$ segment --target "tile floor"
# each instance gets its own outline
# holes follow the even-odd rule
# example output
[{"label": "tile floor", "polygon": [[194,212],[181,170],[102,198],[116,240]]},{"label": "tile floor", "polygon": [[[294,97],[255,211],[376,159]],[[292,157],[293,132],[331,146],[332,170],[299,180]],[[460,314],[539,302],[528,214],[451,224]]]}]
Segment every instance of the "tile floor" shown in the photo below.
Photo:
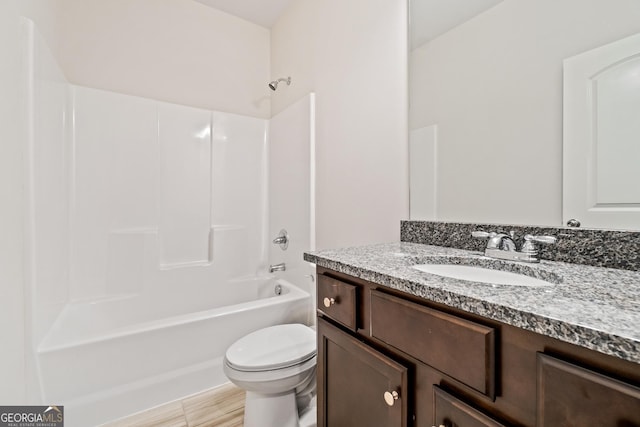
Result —
[{"label": "tile floor", "polygon": [[135,415],[106,424],[101,427],[242,427],[244,415],[245,392],[232,384],[227,384],[177,401],[171,402]]}]

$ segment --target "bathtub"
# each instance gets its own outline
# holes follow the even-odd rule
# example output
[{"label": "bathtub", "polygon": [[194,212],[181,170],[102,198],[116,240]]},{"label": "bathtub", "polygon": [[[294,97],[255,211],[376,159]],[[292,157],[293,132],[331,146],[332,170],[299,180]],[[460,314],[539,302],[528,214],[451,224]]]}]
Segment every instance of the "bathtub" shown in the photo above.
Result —
[{"label": "bathtub", "polygon": [[219,298],[223,305],[189,313],[177,297],[172,304],[162,304],[167,298],[134,296],[115,298],[108,300],[67,304],[37,349],[38,372],[43,401],[65,406],[66,427],[97,425],[228,382],[222,371],[222,361],[226,348],[237,339],[257,329],[277,324],[309,321],[312,300],[309,294],[288,282],[271,277],[246,278],[229,285],[233,292],[226,292]]}]

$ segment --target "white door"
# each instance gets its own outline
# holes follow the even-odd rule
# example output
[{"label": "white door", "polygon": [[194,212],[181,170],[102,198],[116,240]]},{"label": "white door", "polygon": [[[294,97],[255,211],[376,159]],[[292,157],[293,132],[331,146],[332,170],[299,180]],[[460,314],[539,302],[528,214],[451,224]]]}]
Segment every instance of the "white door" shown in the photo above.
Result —
[{"label": "white door", "polygon": [[576,219],[585,227],[617,229],[640,230],[640,33],[602,47],[575,56],[564,61],[563,175],[563,221]]}]

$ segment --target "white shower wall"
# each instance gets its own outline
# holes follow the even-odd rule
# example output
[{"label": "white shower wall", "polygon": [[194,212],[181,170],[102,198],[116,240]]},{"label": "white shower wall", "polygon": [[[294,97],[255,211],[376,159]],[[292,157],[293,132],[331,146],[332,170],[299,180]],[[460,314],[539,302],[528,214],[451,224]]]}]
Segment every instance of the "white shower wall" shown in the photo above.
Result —
[{"label": "white shower wall", "polygon": [[[203,110],[87,88],[72,86],[73,118],[73,169],[71,203],[72,245],[70,299],[79,300],[121,297],[142,292],[171,292],[171,287],[179,287],[181,293],[198,289],[203,292],[214,280],[255,274],[260,266],[264,266],[263,218],[266,214],[262,184],[266,176],[265,157],[265,120]],[[198,305],[212,296],[205,293],[198,298]]]},{"label": "white shower wall", "polygon": [[270,264],[285,263],[286,271],[279,274],[290,282],[296,284],[313,295],[315,291],[313,277],[315,267],[303,261],[302,252],[315,250],[315,93],[305,96],[272,118],[270,122],[269,139],[269,234],[270,241],[276,237],[281,229],[286,229],[289,235],[289,247],[283,251],[279,246],[271,244],[269,254]]},{"label": "white shower wall", "polygon": [[31,21],[23,18],[21,24],[25,48],[23,65],[26,71],[24,85],[27,94],[25,98],[27,150],[25,154],[24,177],[26,189],[25,200],[25,275],[27,299],[33,302],[27,306],[26,316],[28,328],[32,330],[32,345],[36,344],[46,332],[47,328],[59,313],[69,298],[69,275],[70,271],[69,250],[69,179],[70,151],[67,143],[69,124],[68,109],[68,84],[44,40]]},{"label": "white shower wall", "polygon": [[[218,264],[217,274],[225,277],[254,274],[259,266],[265,264],[262,237],[263,218],[266,213],[261,182],[265,173],[265,120],[203,110],[87,88],[72,87],[74,107],[74,168],[72,204],[73,243],[71,299],[111,297],[139,292],[147,280],[166,281],[168,286],[181,278],[178,272],[157,275],[157,271],[192,266],[206,266],[214,263],[213,247],[217,240],[229,242],[233,250],[245,254],[239,261]],[[200,275],[189,272],[190,280],[202,283],[213,279],[210,274]],[[157,257],[156,266],[144,269],[145,258]]]}]

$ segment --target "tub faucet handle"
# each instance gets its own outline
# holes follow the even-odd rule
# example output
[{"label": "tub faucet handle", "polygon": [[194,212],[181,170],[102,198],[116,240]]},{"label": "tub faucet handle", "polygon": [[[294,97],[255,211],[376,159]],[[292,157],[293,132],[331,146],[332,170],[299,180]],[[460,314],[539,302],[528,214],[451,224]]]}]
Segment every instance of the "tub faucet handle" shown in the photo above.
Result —
[{"label": "tub faucet handle", "polygon": [[277,237],[272,240],[273,244],[279,245],[282,250],[286,250],[288,248],[289,238],[288,234],[286,230],[287,229],[281,229]]}]

